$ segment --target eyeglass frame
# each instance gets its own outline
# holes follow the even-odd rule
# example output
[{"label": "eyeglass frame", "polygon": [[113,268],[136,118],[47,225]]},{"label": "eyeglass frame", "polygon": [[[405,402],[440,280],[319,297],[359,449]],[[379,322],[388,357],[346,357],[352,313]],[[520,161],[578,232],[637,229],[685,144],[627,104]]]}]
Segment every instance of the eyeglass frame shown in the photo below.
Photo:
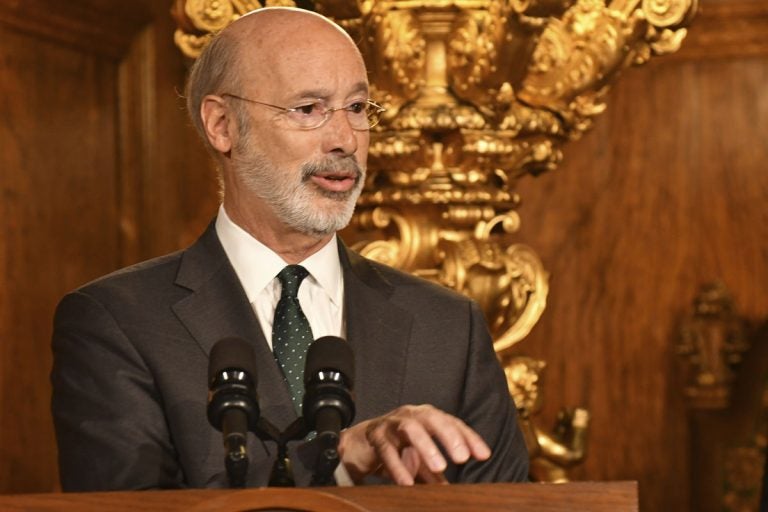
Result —
[{"label": "eyeglass frame", "polygon": [[[280,111],[285,114],[290,113],[296,113],[301,108],[307,105],[290,108],[250,99],[230,93],[220,93],[219,96],[225,97],[229,97],[250,103],[272,108]],[[297,126],[298,129],[307,131],[321,128],[330,120],[333,114],[337,111],[343,110],[349,112],[351,105],[359,102],[354,102],[347,106],[335,107],[326,107],[319,101],[311,104],[316,105],[318,104],[324,108],[323,121],[316,126],[308,127]],[[375,108],[375,121],[372,125],[369,118],[368,128],[365,129],[351,128],[356,131],[368,131],[380,122],[380,115],[388,110],[370,99],[365,100],[366,107],[371,106]]]}]

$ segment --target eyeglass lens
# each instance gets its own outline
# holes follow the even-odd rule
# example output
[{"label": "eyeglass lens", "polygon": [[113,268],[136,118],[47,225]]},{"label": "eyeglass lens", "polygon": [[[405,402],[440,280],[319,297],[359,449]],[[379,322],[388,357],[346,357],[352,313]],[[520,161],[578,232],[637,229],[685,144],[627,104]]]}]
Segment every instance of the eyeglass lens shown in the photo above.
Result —
[{"label": "eyeglass lens", "polygon": [[335,112],[340,110],[344,111],[352,128],[358,130],[366,130],[378,123],[381,108],[376,105],[369,102],[357,102],[344,107],[334,108],[325,107],[322,103],[316,103],[291,109],[286,111],[286,115],[290,121],[303,128],[309,129],[319,127],[326,123]]}]

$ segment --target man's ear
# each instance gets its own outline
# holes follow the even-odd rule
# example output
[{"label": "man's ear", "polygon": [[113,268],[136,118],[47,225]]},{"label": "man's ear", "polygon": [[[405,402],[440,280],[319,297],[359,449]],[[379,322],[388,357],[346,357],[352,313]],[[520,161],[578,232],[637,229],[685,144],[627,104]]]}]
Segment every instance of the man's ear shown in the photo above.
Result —
[{"label": "man's ear", "polygon": [[228,154],[232,148],[234,134],[232,132],[235,126],[229,123],[234,120],[230,117],[231,112],[221,97],[214,95],[208,95],[203,98],[200,109],[200,113],[204,129],[208,140],[212,147],[223,154]]}]

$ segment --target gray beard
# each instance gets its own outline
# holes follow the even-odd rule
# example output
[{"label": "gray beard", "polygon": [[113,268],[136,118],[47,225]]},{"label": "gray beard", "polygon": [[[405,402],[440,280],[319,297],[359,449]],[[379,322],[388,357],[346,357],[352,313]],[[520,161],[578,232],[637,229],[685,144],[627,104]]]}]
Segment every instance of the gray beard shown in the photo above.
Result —
[{"label": "gray beard", "polygon": [[[264,156],[248,149],[242,160],[234,163],[234,171],[250,191],[266,202],[285,225],[302,233],[313,236],[323,236],[334,233],[346,227],[353,215],[356,201],[361,192],[365,175],[365,169],[359,165],[354,157],[331,158],[303,164],[300,169],[300,179],[296,182],[286,181],[286,177],[291,178],[296,174],[273,167]],[[356,176],[355,186],[348,191],[340,192],[325,190],[314,185],[310,180],[313,175],[319,172],[330,170],[354,172]]]}]

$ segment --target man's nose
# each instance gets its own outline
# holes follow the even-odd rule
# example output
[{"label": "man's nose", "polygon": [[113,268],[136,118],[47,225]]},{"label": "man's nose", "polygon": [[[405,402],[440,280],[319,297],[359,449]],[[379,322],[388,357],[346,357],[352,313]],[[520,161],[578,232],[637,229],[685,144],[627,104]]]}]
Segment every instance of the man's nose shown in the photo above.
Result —
[{"label": "man's nose", "polygon": [[358,133],[351,126],[346,110],[339,108],[327,113],[330,117],[323,128],[324,132],[324,145],[323,149],[325,153],[338,152],[345,154],[352,154],[356,152],[358,147]]}]

